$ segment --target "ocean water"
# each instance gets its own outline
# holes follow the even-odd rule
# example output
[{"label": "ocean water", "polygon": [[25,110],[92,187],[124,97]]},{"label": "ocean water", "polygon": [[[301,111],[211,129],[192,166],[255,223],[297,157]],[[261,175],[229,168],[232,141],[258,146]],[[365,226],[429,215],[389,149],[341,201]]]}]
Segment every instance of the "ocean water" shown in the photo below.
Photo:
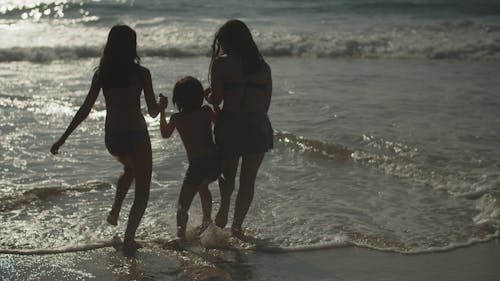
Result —
[{"label": "ocean water", "polygon": [[[114,229],[105,223],[121,167],[105,149],[103,132],[105,113],[104,98],[100,97],[89,117],[69,138],[58,156],[50,155],[49,148],[65,129],[87,93],[94,68],[110,27],[118,23],[128,24],[137,31],[142,64],[152,71],[155,91],[170,96],[175,79],[188,74],[199,78],[206,87],[210,47],[216,29],[229,18],[242,18],[250,27],[258,45],[273,71],[273,96],[270,115],[275,131],[275,149],[267,154],[258,176],[255,197],[244,226],[253,237],[269,243],[259,250],[301,250],[337,247],[366,247],[377,250],[411,254],[448,250],[498,238],[500,227],[500,6],[498,1],[365,0],[299,1],[286,0],[219,1],[102,1],[0,1],[0,220],[0,253],[31,251],[62,251],[109,244],[117,235],[122,236],[133,195],[131,191],[124,205],[118,227]],[[154,168],[149,205],[138,231],[138,238],[146,242],[175,238],[175,214],[177,198],[187,164],[186,156],[178,134],[167,140],[161,139],[158,119],[147,118],[153,148]],[[200,201],[196,198],[190,213],[190,229],[201,223]],[[218,187],[212,183],[215,213],[219,205]]]}]

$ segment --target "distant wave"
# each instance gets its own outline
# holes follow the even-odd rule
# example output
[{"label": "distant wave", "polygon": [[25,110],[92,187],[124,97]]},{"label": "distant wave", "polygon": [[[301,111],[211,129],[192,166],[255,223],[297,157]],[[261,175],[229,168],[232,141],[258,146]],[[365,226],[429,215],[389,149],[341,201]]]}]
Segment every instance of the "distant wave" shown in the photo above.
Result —
[{"label": "distant wave", "polygon": [[99,48],[95,47],[87,47],[81,46],[83,47],[17,47],[4,49],[0,49],[0,62],[20,61],[41,62],[48,62],[56,60],[70,60],[86,58],[95,58],[99,56]]},{"label": "distant wave", "polygon": [[[424,59],[437,60],[441,59],[462,60],[500,60],[500,25],[493,25],[479,24],[472,21],[461,21],[459,22],[447,22],[418,26],[401,26],[385,29],[348,31],[336,30],[311,33],[294,33],[286,31],[275,32],[271,31],[258,33],[255,38],[264,57],[305,57],[328,58],[360,58],[379,59],[383,58],[400,59]],[[201,29],[193,31],[189,38],[183,39],[169,33],[156,35],[161,26],[156,26],[152,29],[146,28],[137,32],[155,40],[139,46],[139,55],[143,57],[166,57],[177,58],[206,56],[210,54],[210,37],[205,30]],[[58,60],[67,60],[96,58],[100,56],[101,46],[95,46],[83,45],[85,41],[77,42],[71,41],[74,46],[63,45],[59,46],[17,46],[0,49],[0,62],[18,61],[47,62]],[[59,31],[62,37],[65,33],[78,32],[69,28],[66,32]],[[60,42],[71,40],[63,37]],[[169,26],[164,26],[167,31]]]},{"label": "distant wave", "polygon": [[[427,47],[420,49],[404,50],[400,49],[392,51],[377,49],[390,42],[382,40],[366,42],[355,40],[348,40],[340,44],[327,48],[303,47],[298,44],[278,44],[261,48],[261,53],[266,57],[310,57],[340,59],[345,58],[359,58],[378,59],[382,58],[405,59],[426,59],[437,60],[441,59],[462,60],[500,60],[500,41],[483,44],[448,47]],[[78,47],[17,47],[0,49],[0,62],[26,61],[40,63],[62,60],[71,60],[97,58],[100,56],[100,47],[76,46]],[[171,47],[169,48],[147,48],[138,51],[141,57],[160,57],[171,58],[204,57],[209,55],[210,50],[191,49],[183,47]]]},{"label": "distant wave", "polygon": [[99,189],[107,189],[111,187],[111,185],[107,183],[99,182],[90,182],[79,185],[64,187],[48,187],[36,188],[23,192],[12,195],[0,197],[0,211],[7,211],[19,208],[23,206],[40,200],[44,200],[51,197],[58,196],[65,193],[73,191],[87,191]]},{"label": "distant wave", "polygon": [[[0,49],[0,62],[24,61],[37,62],[41,63],[45,62],[49,62],[57,60],[73,60],[78,59],[99,58],[101,51],[100,47],[81,46],[71,47],[64,47],[17,47],[4,49]],[[146,48],[140,51],[140,55],[144,57],[169,57],[178,58],[200,56],[207,56],[209,51],[203,52],[181,49],[183,48],[171,47],[173,48]]]},{"label": "distant wave", "polygon": [[419,2],[411,1],[374,1],[357,3],[359,2],[345,4],[346,8],[357,12],[374,13],[389,12],[402,14],[406,13],[410,14],[431,13],[429,14],[448,12],[457,13],[467,15],[495,15],[500,14],[500,5],[497,1],[484,0],[480,1],[438,1],[440,2],[426,1]]},{"label": "distant wave", "polygon": [[303,57],[338,58],[359,58],[432,59],[481,60],[492,59],[496,60],[500,59],[500,25],[490,24],[480,24],[473,21],[459,21],[432,23],[420,25],[414,25],[388,26],[383,28],[367,28],[349,31],[337,30],[333,27],[332,32],[319,32],[308,34],[300,34],[278,33],[263,34],[257,37],[262,53],[266,56],[277,57],[282,56]]},{"label": "distant wave", "polygon": [[[389,13],[394,14],[405,14],[417,16],[450,14],[457,15],[487,16],[500,14],[500,2],[493,0],[465,1],[415,1],[399,0],[395,1],[385,0],[378,1],[319,1],[298,7],[293,1],[285,1],[272,9],[267,5],[255,5],[257,9],[264,17],[274,13],[277,7],[282,11],[288,12],[292,16],[307,12],[313,15],[319,12],[327,12],[343,16],[383,14]],[[84,17],[91,17],[97,19],[120,14],[129,15],[140,13],[146,13],[156,15],[169,12],[174,14],[185,13],[188,9],[174,2],[161,3],[133,1],[46,1],[26,2],[17,4],[3,5],[0,9],[0,15],[5,18],[18,18],[22,16],[36,19],[43,18],[55,19],[62,18],[78,19]],[[223,6],[206,5],[206,9],[217,9]],[[43,13],[48,10],[53,12]]]}]

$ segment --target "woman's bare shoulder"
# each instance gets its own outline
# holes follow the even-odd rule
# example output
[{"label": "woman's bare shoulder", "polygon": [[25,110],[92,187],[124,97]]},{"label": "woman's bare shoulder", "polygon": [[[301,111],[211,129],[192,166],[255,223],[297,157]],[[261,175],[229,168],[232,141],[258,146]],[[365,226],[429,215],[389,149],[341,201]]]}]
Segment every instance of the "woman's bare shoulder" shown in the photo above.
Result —
[{"label": "woman's bare shoulder", "polygon": [[152,82],[151,73],[148,68],[145,67],[140,65],[137,65],[135,75],[137,78],[142,87],[144,87],[149,84]]},{"label": "woman's bare shoulder", "polygon": [[151,76],[151,74],[148,68],[145,67],[140,65],[137,65],[137,68],[138,72],[142,77]]},{"label": "woman's bare shoulder", "polygon": [[267,62],[265,61],[263,61],[263,67],[266,72],[271,72],[271,68]]}]

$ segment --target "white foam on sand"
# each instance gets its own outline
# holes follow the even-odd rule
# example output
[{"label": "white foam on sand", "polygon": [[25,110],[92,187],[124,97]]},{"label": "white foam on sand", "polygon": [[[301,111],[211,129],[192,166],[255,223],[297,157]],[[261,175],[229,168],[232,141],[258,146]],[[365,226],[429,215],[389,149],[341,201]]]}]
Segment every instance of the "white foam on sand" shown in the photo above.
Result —
[{"label": "white foam on sand", "polygon": [[116,237],[110,240],[99,241],[92,243],[80,245],[73,245],[65,247],[61,247],[50,249],[0,249],[0,254],[5,254],[28,255],[45,255],[65,253],[93,250],[108,247],[112,247],[117,245],[121,243],[119,238]]},{"label": "white foam on sand", "polygon": [[200,234],[200,243],[203,247],[208,248],[222,248],[227,247],[229,239],[229,238],[228,234],[218,227],[213,224],[210,224],[205,230],[204,232]]}]

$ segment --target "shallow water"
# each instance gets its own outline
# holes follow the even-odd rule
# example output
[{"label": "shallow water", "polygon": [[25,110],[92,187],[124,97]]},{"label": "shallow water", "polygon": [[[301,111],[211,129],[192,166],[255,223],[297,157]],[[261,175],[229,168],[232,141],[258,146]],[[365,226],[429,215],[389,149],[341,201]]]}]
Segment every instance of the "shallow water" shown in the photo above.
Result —
[{"label": "shallow water", "polygon": [[[357,60],[288,59],[270,59],[275,79],[272,108],[270,114],[275,130],[276,148],[267,155],[258,178],[256,196],[245,225],[252,234],[284,248],[295,248],[340,245],[353,245],[402,252],[423,252],[451,248],[498,236],[498,150],[496,146],[498,134],[494,129],[500,118],[496,113],[499,97],[494,90],[500,87],[494,80],[499,63],[482,63]],[[104,103],[101,97],[88,119],[76,130],[56,157],[49,155],[48,149],[69,122],[84,96],[94,61],[80,60],[76,65],[58,61],[47,64],[35,64],[24,62],[4,64],[4,77],[9,77],[0,100],[2,107],[2,189],[2,244],[4,249],[55,248],[108,240],[124,229],[124,218],[116,231],[105,225],[104,219],[112,201],[116,179],[121,167],[106,151],[103,142]],[[139,239],[173,238],[175,231],[175,204],[187,162],[179,136],[166,140],[161,139],[157,120],[148,118],[153,147],[154,169],[151,199],[139,232]],[[162,59],[145,59],[143,63],[153,71],[157,92],[169,93],[175,78],[190,73],[204,79],[208,58]],[[191,214],[193,228],[201,220],[199,202],[195,201]],[[132,196],[128,196],[122,217],[126,216]],[[216,208],[218,204],[217,186],[212,184]],[[47,79],[48,74],[59,79]]]}]

